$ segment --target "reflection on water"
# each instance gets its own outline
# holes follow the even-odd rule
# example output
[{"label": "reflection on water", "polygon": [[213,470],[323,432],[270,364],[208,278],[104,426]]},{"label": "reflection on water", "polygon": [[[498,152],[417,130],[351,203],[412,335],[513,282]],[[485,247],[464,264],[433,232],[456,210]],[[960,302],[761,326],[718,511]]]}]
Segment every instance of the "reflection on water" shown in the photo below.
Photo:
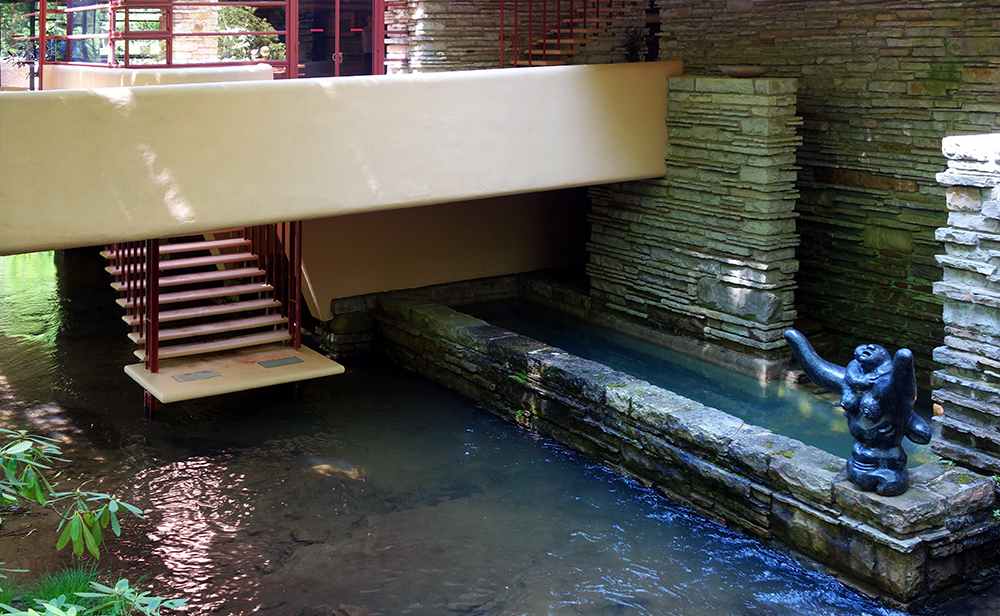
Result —
[{"label": "reflection on water", "polygon": [[21,338],[50,347],[54,345],[61,318],[53,251],[8,256],[0,258],[0,332],[4,336]]},{"label": "reflection on water", "polygon": [[[523,302],[506,301],[463,307],[462,311],[571,353],[603,364],[740,418],[751,424],[761,426],[845,458],[849,457],[853,440],[839,404],[839,395],[780,381],[764,383],[754,378],[733,373],[713,364],[561,315],[549,309]],[[927,445],[921,446],[906,440],[903,447],[908,451],[910,467],[939,459]],[[925,403],[918,411],[930,417],[929,403]]]},{"label": "reflection on water", "polygon": [[[68,323],[98,322],[41,349],[25,336],[0,336],[0,394],[4,401],[3,425],[72,434],[70,454],[96,476],[93,489],[111,491],[143,508],[148,518],[127,523],[123,536],[107,545],[119,573],[132,579],[145,575],[157,593],[191,599],[190,614],[330,614],[341,608],[351,614],[646,614],[687,616],[796,615],[846,616],[895,614],[750,539],[709,522],[559,446],[503,422],[421,378],[375,360],[353,359],[342,376],[162,407],[154,422],[141,421],[141,392],[121,370],[130,353],[111,294],[90,284],[80,289],[61,288],[57,308]],[[38,352],[46,356],[40,364],[11,364]],[[63,379],[33,368],[49,362]],[[108,303],[103,308],[85,299],[93,295]],[[30,295],[36,287],[22,284],[19,293]]]}]

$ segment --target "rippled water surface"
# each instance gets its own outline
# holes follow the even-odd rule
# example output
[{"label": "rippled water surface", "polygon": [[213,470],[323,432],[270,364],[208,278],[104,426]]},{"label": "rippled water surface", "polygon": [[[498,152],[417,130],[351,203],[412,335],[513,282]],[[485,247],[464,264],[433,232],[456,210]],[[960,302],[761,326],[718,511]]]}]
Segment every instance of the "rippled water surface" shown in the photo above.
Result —
[{"label": "rippled water surface", "polygon": [[143,422],[140,389],[121,370],[132,354],[100,264],[75,251],[55,260],[60,272],[78,268],[77,285],[54,284],[51,253],[0,258],[0,397],[3,423],[61,437],[84,469],[97,475],[96,489],[114,490],[146,511],[148,519],[128,524],[123,538],[109,542],[110,565],[133,579],[142,573],[160,594],[191,598],[190,614],[367,614],[644,614],[690,616],[811,615],[847,616],[896,614],[748,538],[715,525],[553,443],[506,424],[454,394],[379,360],[349,359],[345,375],[206,400],[165,405],[151,422]]}]

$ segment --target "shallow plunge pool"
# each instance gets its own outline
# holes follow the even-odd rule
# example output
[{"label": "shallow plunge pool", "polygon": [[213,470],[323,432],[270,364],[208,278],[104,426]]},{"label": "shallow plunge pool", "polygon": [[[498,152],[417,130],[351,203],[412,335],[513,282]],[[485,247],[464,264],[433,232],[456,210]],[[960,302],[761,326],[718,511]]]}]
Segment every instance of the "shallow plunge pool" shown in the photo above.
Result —
[{"label": "shallow plunge pool", "polygon": [[[822,391],[810,383],[800,385],[779,381],[764,383],[713,364],[564,315],[552,309],[523,301],[508,300],[457,307],[460,311],[573,354],[602,364],[734,416],[750,424],[757,425],[847,459],[854,441],[841,408],[839,395]],[[938,459],[928,445],[918,445],[904,438],[910,468]],[[930,392],[921,391],[915,410],[927,420],[931,415]],[[940,426],[931,422],[936,437]]]},{"label": "shallow plunge pool", "polygon": [[[484,614],[838,615],[894,614],[751,539],[710,522],[556,444],[505,423],[450,392],[381,361],[354,359],[342,376],[199,401],[164,405],[154,422],[141,421],[141,391],[120,369],[132,352],[98,260],[73,278],[56,280],[50,254],[0,257],[0,417],[4,425],[62,437],[79,465],[97,476],[95,489],[115,490],[147,511],[147,520],[129,523],[123,539],[110,541],[111,565],[130,578],[148,574],[157,593],[191,598],[192,614],[329,614],[346,605],[352,614]],[[16,537],[3,537],[0,546],[9,567],[16,567]],[[80,263],[62,262],[62,271]]]}]

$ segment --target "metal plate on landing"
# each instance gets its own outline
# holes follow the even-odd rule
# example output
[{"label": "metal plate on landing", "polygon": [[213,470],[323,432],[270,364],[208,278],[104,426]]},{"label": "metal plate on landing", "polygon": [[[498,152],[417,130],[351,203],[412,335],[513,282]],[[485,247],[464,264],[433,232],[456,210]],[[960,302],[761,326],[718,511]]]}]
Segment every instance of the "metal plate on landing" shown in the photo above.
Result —
[{"label": "metal plate on landing", "polygon": [[222,375],[213,370],[204,370],[199,371],[173,375],[174,379],[179,382],[184,382],[218,377]]},{"label": "metal plate on landing", "polygon": [[158,373],[150,373],[142,363],[125,366],[125,372],[161,402],[166,403],[205,397],[344,373],[344,366],[304,346],[299,351],[277,345],[252,350],[192,358],[185,361],[180,358],[163,362]]},{"label": "metal plate on landing", "polygon": [[265,368],[272,368],[304,362],[301,358],[294,356],[289,356],[280,358],[262,361],[257,362]]}]

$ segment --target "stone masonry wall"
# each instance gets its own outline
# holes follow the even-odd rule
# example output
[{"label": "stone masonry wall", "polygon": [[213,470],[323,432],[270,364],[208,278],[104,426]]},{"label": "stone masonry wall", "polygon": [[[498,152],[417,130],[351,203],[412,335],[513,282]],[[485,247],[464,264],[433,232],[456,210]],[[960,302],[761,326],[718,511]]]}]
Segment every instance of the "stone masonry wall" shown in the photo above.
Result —
[{"label": "stone masonry wall", "polygon": [[[172,61],[177,64],[199,64],[219,61],[218,52],[219,39],[215,37],[192,37],[176,37],[173,42]],[[218,30],[218,8],[210,6],[197,6],[185,8],[175,8],[173,16],[173,32],[178,33],[184,33],[213,32]]]},{"label": "stone masonry wall", "polygon": [[937,256],[944,269],[943,279],[934,285],[935,292],[944,299],[945,344],[934,351],[934,359],[945,367],[935,373],[934,399],[944,414],[934,418],[940,423],[942,440],[934,442],[934,452],[967,466],[990,473],[1000,473],[1000,267],[1000,134],[946,138],[943,150],[948,159],[949,169],[938,175],[938,180],[947,187],[948,225],[938,230],[937,236],[945,245],[945,254]]},{"label": "stone masonry wall", "polygon": [[[500,14],[498,4],[473,0],[417,0],[409,3],[409,36],[406,62],[400,62],[412,72],[424,72],[497,68],[500,64],[499,53]],[[402,44],[397,40],[396,45]]]},{"label": "stone masonry wall", "polygon": [[708,516],[762,538],[776,540],[834,571],[838,576],[901,607],[915,607],[933,595],[955,589],[973,577],[980,567],[996,561],[999,522],[992,515],[995,481],[943,463],[925,464],[911,471],[911,488],[904,496],[884,497],[858,490],[844,478],[844,459],[784,437],[597,363],[585,360],[442,306],[427,295],[402,293],[381,296],[376,316],[381,348],[395,361],[465,395],[511,421],[547,435],[659,489],[663,494]]},{"label": "stone masonry wall", "polygon": [[939,147],[944,136],[983,132],[997,125],[1000,105],[1000,14],[996,0],[838,0],[827,2],[795,0],[658,0],[661,11],[660,57],[684,59],[686,74],[719,74],[716,64],[760,64],[772,67],[768,76],[798,78],[798,110],[803,119],[804,144],[799,153],[800,269],[797,305],[801,315],[818,321],[841,338],[844,352],[863,341],[913,349],[922,381],[930,374],[932,349],[941,343],[941,299],[931,292],[942,271],[934,256],[941,251],[933,233],[945,223],[944,189],[933,177],[945,165]]},{"label": "stone masonry wall", "polygon": [[781,335],[795,319],[794,297],[797,236],[795,232],[795,152],[802,140],[795,132],[802,120],[795,115],[796,83],[793,79],[735,79],[720,77],[670,77],[668,124],[670,145],[665,178],[606,185],[590,189],[593,204],[589,272],[594,302],[657,329],[685,334],[756,357],[779,359],[785,344]]}]

